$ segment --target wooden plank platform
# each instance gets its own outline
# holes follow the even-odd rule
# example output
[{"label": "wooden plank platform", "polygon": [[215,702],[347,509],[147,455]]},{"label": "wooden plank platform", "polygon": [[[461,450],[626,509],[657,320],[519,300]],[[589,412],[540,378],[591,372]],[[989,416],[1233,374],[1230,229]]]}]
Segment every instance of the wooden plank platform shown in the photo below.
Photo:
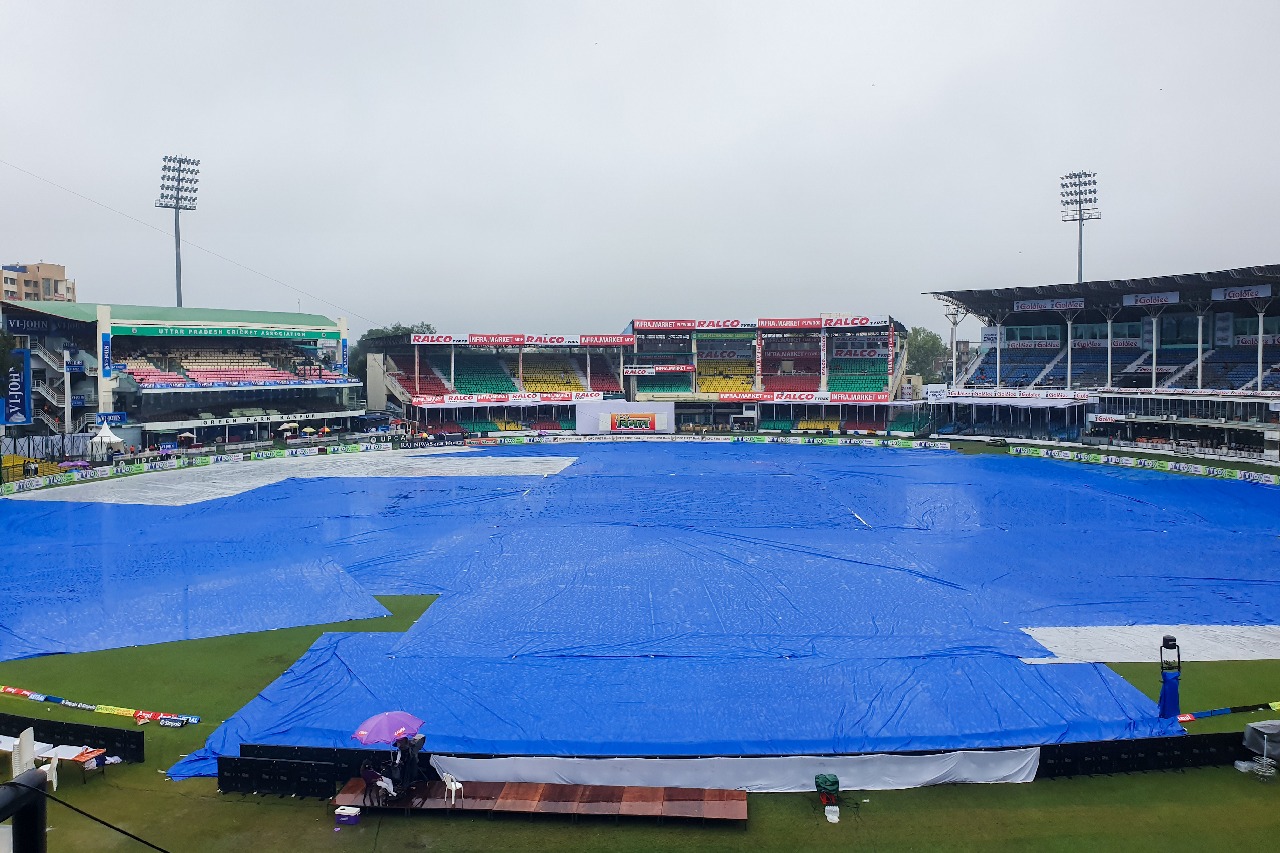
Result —
[{"label": "wooden plank platform", "polygon": [[453,810],[534,814],[556,814],[694,819],[721,821],[744,821],[748,819],[746,793],[738,790],[573,785],[545,783],[501,782],[464,782],[464,795],[451,807],[443,782],[417,783],[406,796],[394,801],[365,800],[365,785],[361,778],[352,778],[332,801],[335,806],[354,806],[366,809],[413,811],[446,811]]}]

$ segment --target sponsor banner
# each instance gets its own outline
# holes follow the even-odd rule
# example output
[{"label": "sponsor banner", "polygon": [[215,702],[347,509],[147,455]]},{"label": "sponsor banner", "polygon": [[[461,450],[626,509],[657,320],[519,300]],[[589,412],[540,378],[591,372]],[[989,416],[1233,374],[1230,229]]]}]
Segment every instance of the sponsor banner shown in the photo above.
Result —
[{"label": "sponsor banner", "polygon": [[[959,388],[946,390],[946,397],[989,399],[1015,398],[1028,399],[1052,399],[1087,400],[1089,396],[1089,391],[1072,391],[1047,389],[1043,390],[1024,389],[966,388]],[[933,391],[928,391],[930,399],[933,399]]]},{"label": "sponsor banner", "polygon": [[696,368],[691,364],[658,364],[653,366],[655,372],[659,374],[666,373],[681,373],[694,372]]},{"label": "sponsor banner", "polygon": [[1211,292],[1211,300],[1216,301],[1226,301],[1270,298],[1272,294],[1272,284],[1267,284],[1257,285],[1232,287],[1214,288]]},{"label": "sponsor banner", "polygon": [[1040,340],[1033,340],[1029,341],[1021,340],[1007,341],[1005,345],[1005,349],[1058,349],[1062,347],[1060,341]]},{"label": "sponsor banner", "polygon": [[341,360],[339,366],[341,373],[345,375],[348,373],[349,364],[348,362],[349,352],[348,339],[344,337],[340,342],[340,346]]},{"label": "sponsor banner", "polygon": [[[1177,366],[1156,365],[1155,370],[1156,374],[1172,373],[1182,368]],[[1149,365],[1136,367],[1132,372],[1138,374],[1152,374],[1153,368]]]},{"label": "sponsor banner", "polygon": [[[1235,345],[1242,347],[1256,347],[1258,343],[1258,335],[1242,335],[1240,336],[1235,336]],[[1262,342],[1264,346],[1280,345],[1280,335],[1262,335]]]},{"label": "sponsor banner", "polygon": [[466,334],[411,334],[411,344],[418,345],[441,344],[467,344],[469,336]]},{"label": "sponsor banner", "polygon": [[66,372],[71,373],[85,373],[85,363],[81,360],[69,360],[64,362]]},{"label": "sponsor banner", "polygon": [[0,425],[29,425],[32,421],[32,392],[30,351],[25,349],[16,349],[11,352],[16,363],[10,366],[4,380],[3,397],[3,406],[0,410]]},{"label": "sponsor banner", "polygon": [[1166,292],[1142,294],[1125,294],[1122,298],[1122,304],[1127,307],[1157,305],[1168,305],[1177,304],[1181,301],[1179,292]]},{"label": "sponsor banner", "polygon": [[763,329],[820,329],[823,325],[823,319],[819,316],[809,318],[762,318],[757,321],[758,328]]},{"label": "sponsor banner", "polygon": [[[1077,339],[1072,341],[1072,349],[1107,349],[1107,339]],[[1116,338],[1111,341],[1111,349],[1140,349],[1141,341],[1136,338]]]},{"label": "sponsor banner", "polygon": [[799,350],[774,350],[766,349],[763,354],[763,357],[773,359],[802,359],[819,357],[820,353],[818,349]]},{"label": "sponsor banner", "polygon": [[877,348],[873,349],[836,349],[833,353],[833,357],[838,358],[888,358],[891,351],[887,348]]},{"label": "sponsor banner", "polygon": [[1213,347],[1219,347],[1232,346],[1234,341],[1234,312],[1218,312],[1214,314],[1213,331]]},{"label": "sponsor banner", "polygon": [[1049,299],[1019,300],[1014,302],[1013,308],[1014,312],[1035,311],[1083,309],[1085,305],[1084,298],[1071,298],[1069,299]]},{"label": "sponsor banner", "polygon": [[636,337],[632,334],[624,334],[622,335],[583,335],[579,336],[582,346],[634,346]]},{"label": "sponsor banner", "polygon": [[1002,343],[1005,339],[1006,335],[1004,327],[990,326],[984,326],[982,329],[981,343],[986,346],[995,346],[997,341],[997,334]]},{"label": "sponsor banner", "polygon": [[586,391],[580,392],[572,392],[572,400],[576,402],[583,401],[600,401],[604,399],[604,392]]},{"label": "sponsor banner", "polygon": [[888,331],[888,361],[887,370],[891,377],[895,372],[894,356],[895,344],[895,328],[890,324]]},{"label": "sponsor banner", "polygon": [[112,324],[111,335],[177,337],[227,337],[281,339],[314,339],[339,340],[341,336],[338,330],[314,330],[233,326],[133,326]]},{"label": "sponsor banner", "polygon": [[884,316],[867,316],[840,314],[824,314],[820,318],[822,328],[852,328],[888,325],[888,318]]},{"label": "sponsor banner", "polygon": [[415,407],[480,405],[497,404],[526,405],[544,403],[559,403],[604,400],[604,392],[583,391],[581,392],[562,392],[494,394],[470,394],[420,395],[412,397],[410,404]]},{"label": "sponsor banner", "polygon": [[473,334],[468,334],[468,344],[483,346],[523,346],[526,337],[522,334]]},{"label": "sponsor banner", "polygon": [[52,325],[49,319],[20,318],[5,316],[5,324],[8,331],[15,334],[48,334],[57,329],[56,325]]},{"label": "sponsor banner", "polygon": [[104,333],[101,337],[101,349],[100,356],[101,374],[103,378],[111,378],[113,370],[120,367],[112,363],[112,338],[110,334]]},{"label": "sponsor banner", "polygon": [[602,413],[600,415],[600,429],[612,432],[632,433],[637,432],[655,432],[658,427],[658,415],[654,413]]},{"label": "sponsor banner", "polygon": [[695,321],[697,329],[727,329],[750,328],[756,325],[755,319],[723,319],[721,320],[699,320]]},{"label": "sponsor banner", "polygon": [[696,320],[666,320],[636,319],[632,323],[634,331],[683,331],[696,329]]},{"label": "sponsor banner", "polygon": [[574,398],[572,392],[544,392],[539,394],[540,402],[549,403],[571,402]]},{"label": "sponsor banner", "polygon": [[576,347],[581,345],[579,336],[575,335],[526,334],[524,334],[524,346],[538,346],[555,347],[559,346]]},{"label": "sponsor banner", "polygon": [[729,392],[717,394],[718,402],[767,402],[790,403],[890,403],[890,395],[886,392]]},{"label": "sponsor banner", "polygon": [[1258,483],[1268,485],[1280,485],[1280,474],[1261,473],[1201,464],[1074,451],[1014,445],[1008,451],[1013,455],[1047,458],[1152,470]]},{"label": "sponsor banner", "polygon": [[830,402],[837,403],[885,403],[890,402],[890,396],[888,392],[829,392]]},{"label": "sponsor banner", "polygon": [[623,368],[623,376],[649,376],[656,375],[656,369],[652,366],[628,366]]},{"label": "sponsor banner", "polygon": [[819,372],[821,379],[825,383],[829,373],[828,358],[828,348],[827,344],[828,338],[827,334],[824,329],[820,334],[820,342],[819,349],[820,353]]},{"label": "sponsor banner", "polygon": [[713,360],[748,360],[754,358],[754,352],[752,348],[747,348],[743,349],[698,349],[698,359]]},{"label": "sponsor banner", "polygon": [[1107,414],[1098,414],[1090,416],[1095,423],[1112,423],[1123,422],[1127,419],[1123,415]]}]

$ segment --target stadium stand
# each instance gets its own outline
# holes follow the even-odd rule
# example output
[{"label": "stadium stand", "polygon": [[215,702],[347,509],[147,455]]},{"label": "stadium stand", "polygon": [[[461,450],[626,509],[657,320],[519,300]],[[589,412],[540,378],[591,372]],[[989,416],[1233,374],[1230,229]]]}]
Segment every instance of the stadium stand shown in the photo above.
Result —
[{"label": "stadium stand", "polygon": [[522,375],[524,390],[528,392],[573,392],[586,390],[585,385],[573,361],[566,356],[553,353],[526,353],[523,357],[523,373],[520,372],[519,359],[515,356],[506,356],[503,360],[506,367],[513,377]]},{"label": "stadium stand", "polygon": [[190,384],[187,377],[173,371],[159,368],[147,357],[143,355],[131,355],[123,358],[123,363],[127,365],[127,372],[137,382],[141,384],[164,384],[185,386]]},{"label": "stadium stand", "polygon": [[840,420],[832,418],[808,418],[799,420],[796,428],[799,430],[812,430],[823,431],[828,430],[835,431],[840,429]]},{"label": "stadium stand", "polygon": [[404,360],[410,366],[409,370],[401,369],[399,360],[388,358],[388,374],[397,380],[403,388],[415,395],[442,395],[453,393],[444,380],[433,368],[429,360],[420,361],[417,379],[416,383],[411,367],[412,363],[412,355],[396,357]]},{"label": "stadium stand", "polygon": [[772,357],[768,351],[763,354],[762,377],[762,387],[765,392],[807,392],[819,390],[821,381],[820,372],[820,361],[818,356],[787,358]]},{"label": "stadium stand", "polygon": [[297,374],[273,366],[263,353],[221,350],[208,348],[174,350],[169,356],[181,365],[188,379],[200,384],[214,383],[249,384],[256,382],[286,382],[300,379]]},{"label": "stadium stand", "polygon": [[[602,353],[592,355],[590,366],[590,382],[592,390],[608,394],[620,394],[624,391],[619,380],[616,366],[611,359]],[[587,374],[586,356],[580,355],[575,359],[583,376]]]},{"label": "stadium stand", "polygon": [[[454,369],[454,382],[456,393],[463,394],[515,393],[518,389],[500,359],[491,354],[467,351],[458,351],[455,356]],[[433,354],[430,358],[431,364],[444,376],[449,376],[449,355],[445,354]]]},{"label": "stadium stand", "polygon": [[840,428],[848,432],[853,432],[857,431],[866,432],[881,432],[886,429],[886,425],[884,421],[872,421],[862,420],[856,421],[850,420],[842,423]]},{"label": "stadium stand", "polygon": [[[1103,386],[1106,382],[1107,349],[1074,349],[1071,355],[1072,381],[1073,388],[1090,388]],[[1066,383],[1067,361],[1065,355],[1037,383],[1039,387],[1052,388],[1063,388]],[[1134,356],[1133,350],[1115,350],[1112,355],[1112,372],[1117,374]]]},{"label": "stadium stand", "polygon": [[[1058,349],[1005,349],[1001,356],[1000,373],[1001,385],[1008,387],[1025,387],[1031,385],[1045,368],[1062,351]],[[975,386],[996,385],[996,352],[993,347],[985,354],[969,380],[966,384]]]},{"label": "stadium stand", "polygon": [[758,429],[763,430],[791,430],[795,428],[795,420],[787,418],[772,418],[761,420],[758,425]]},{"label": "stadium stand", "polygon": [[697,391],[703,393],[731,393],[752,391],[754,382],[754,363],[746,360],[700,360],[697,369]]},{"label": "stadium stand", "polygon": [[653,376],[642,376],[636,377],[636,387],[637,393],[691,393],[691,378],[694,374],[686,373],[678,373]]},{"label": "stadium stand", "polygon": [[837,358],[831,360],[829,367],[828,390],[838,392],[881,392],[888,386],[888,360],[884,358]]}]

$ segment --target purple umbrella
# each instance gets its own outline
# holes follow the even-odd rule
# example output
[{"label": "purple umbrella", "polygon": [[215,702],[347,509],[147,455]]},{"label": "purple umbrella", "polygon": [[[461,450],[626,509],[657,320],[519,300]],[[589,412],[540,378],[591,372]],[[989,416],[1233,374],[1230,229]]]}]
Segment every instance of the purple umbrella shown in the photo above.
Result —
[{"label": "purple umbrella", "polygon": [[360,725],[353,738],[367,745],[382,743],[390,744],[403,737],[412,737],[418,733],[419,728],[423,725],[423,721],[404,711],[391,711],[382,713],[370,718]]}]

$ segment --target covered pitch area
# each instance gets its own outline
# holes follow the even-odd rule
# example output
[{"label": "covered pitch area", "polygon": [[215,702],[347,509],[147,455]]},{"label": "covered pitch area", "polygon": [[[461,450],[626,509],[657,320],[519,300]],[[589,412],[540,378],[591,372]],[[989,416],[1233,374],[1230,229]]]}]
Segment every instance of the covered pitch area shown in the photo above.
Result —
[{"label": "covered pitch area", "polygon": [[[950,452],[747,444],[645,442],[491,448],[453,456],[448,469],[411,452],[401,456],[405,476],[294,477],[180,508],[85,502],[5,502],[6,516],[34,511],[121,533],[80,553],[81,562],[125,561],[129,530],[181,530],[184,542],[222,543],[222,558],[243,565],[326,565],[351,595],[440,593],[440,600],[405,634],[329,634],[170,773],[176,777],[213,773],[216,754],[236,754],[241,743],[348,746],[355,725],[377,711],[401,707],[426,720],[427,748],[436,753],[539,757],[776,756],[959,750],[1173,734],[1179,726],[1158,718],[1155,705],[1108,669],[1087,659],[1042,666],[1055,652],[1037,640],[1069,627],[1270,625],[1278,591],[1267,570],[1277,559],[1275,488],[999,456],[964,456]],[[462,457],[486,464],[483,471],[460,468]]]}]

